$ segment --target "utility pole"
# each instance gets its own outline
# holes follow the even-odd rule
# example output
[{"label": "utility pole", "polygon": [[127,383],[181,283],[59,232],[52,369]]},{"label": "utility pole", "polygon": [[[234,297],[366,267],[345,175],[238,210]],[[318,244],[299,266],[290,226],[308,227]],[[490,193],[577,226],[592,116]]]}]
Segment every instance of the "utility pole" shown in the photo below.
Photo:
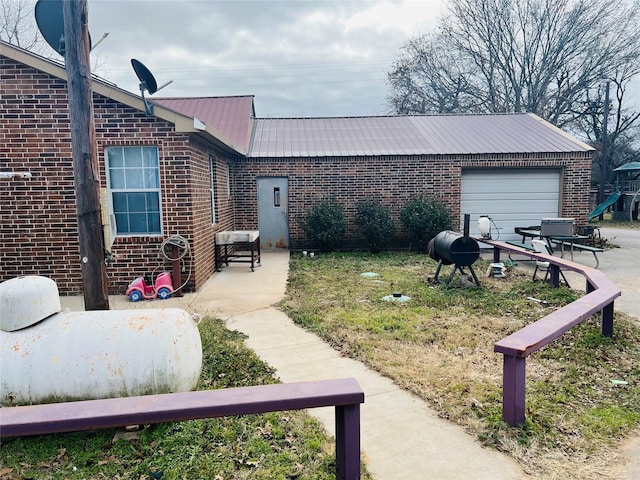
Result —
[{"label": "utility pole", "polygon": [[[610,82],[608,79],[605,84],[604,116],[603,121],[602,133],[601,152],[599,165],[600,167],[600,187],[598,191],[598,205],[605,201],[605,188],[607,176],[609,160],[608,157],[608,126],[609,106]],[[603,213],[599,215],[599,220],[603,220]]]},{"label": "utility pole", "polygon": [[65,61],[67,78],[74,178],[78,223],[78,228],[85,310],[109,310],[104,241],[101,218],[100,189],[100,175],[97,159],[91,79],[87,0],[64,0],[63,7],[65,50]]}]

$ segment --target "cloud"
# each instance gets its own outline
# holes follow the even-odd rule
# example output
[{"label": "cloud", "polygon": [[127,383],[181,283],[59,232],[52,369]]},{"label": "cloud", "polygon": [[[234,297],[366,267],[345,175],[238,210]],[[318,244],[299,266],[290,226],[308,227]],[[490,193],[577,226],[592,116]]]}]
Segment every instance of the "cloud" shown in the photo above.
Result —
[{"label": "cloud", "polygon": [[99,38],[105,31],[111,34],[98,48],[98,54],[106,65],[101,74],[107,79],[132,92],[138,92],[138,81],[130,67],[129,58],[136,58],[150,68],[160,85],[169,80],[175,81],[156,96],[209,96],[254,94],[258,116],[342,116],[386,113],[386,75],[402,44],[413,34],[433,26],[441,1],[408,1],[200,0],[163,1],[131,0],[89,0],[89,18],[92,37]]}]

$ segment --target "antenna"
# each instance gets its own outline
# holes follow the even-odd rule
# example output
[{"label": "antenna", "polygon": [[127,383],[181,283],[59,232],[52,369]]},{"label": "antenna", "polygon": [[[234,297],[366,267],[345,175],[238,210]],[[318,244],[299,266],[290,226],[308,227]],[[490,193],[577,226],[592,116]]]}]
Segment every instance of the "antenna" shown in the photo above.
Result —
[{"label": "antenna", "polygon": [[140,82],[140,88],[141,94],[145,107],[146,114],[150,116],[153,115],[153,105],[146,100],[144,93],[146,90],[151,95],[173,82],[172,79],[159,87],[158,86],[154,76],[146,66],[136,59],[131,59],[132,66]]},{"label": "antenna", "polygon": [[104,41],[109,34],[109,32],[105,32],[101,38],[100,38],[96,44],[91,47],[91,51],[97,47],[102,41]]},{"label": "antenna", "polygon": [[[42,35],[51,48],[62,56],[65,57],[65,41],[64,28],[63,5],[63,0],[38,0],[35,6],[34,12],[37,25]],[[89,35],[89,47],[91,50],[91,39]]]}]

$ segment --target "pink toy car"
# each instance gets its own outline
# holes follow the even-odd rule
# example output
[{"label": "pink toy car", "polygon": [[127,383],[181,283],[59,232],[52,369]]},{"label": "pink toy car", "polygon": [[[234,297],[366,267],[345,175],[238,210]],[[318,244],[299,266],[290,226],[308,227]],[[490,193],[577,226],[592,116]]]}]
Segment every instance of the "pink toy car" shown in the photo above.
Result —
[{"label": "pink toy car", "polygon": [[144,299],[148,300],[158,298],[163,300],[169,298],[174,291],[170,272],[163,272],[157,276],[155,285],[148,285],[143,277],[136,278],[128,287],[126,294],[133,303]]}]

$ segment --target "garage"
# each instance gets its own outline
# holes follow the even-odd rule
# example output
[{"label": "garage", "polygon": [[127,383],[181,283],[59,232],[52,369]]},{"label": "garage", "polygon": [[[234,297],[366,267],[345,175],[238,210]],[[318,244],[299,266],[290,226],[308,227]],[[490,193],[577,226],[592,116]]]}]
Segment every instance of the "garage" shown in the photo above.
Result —
[{"label": "garage", "polygon": [[539,225],[542,218],[559,218],[560,201],[561,169],[466,169],[462,172],[461,195],[461,215],[471,214],[471,235],[478,234],[476,223],[479,215],[488,215],[494,223],[492,227],[492,238],[504,241],[511,240],[521,240],[520,236],[514,233],[514,227]]}]

